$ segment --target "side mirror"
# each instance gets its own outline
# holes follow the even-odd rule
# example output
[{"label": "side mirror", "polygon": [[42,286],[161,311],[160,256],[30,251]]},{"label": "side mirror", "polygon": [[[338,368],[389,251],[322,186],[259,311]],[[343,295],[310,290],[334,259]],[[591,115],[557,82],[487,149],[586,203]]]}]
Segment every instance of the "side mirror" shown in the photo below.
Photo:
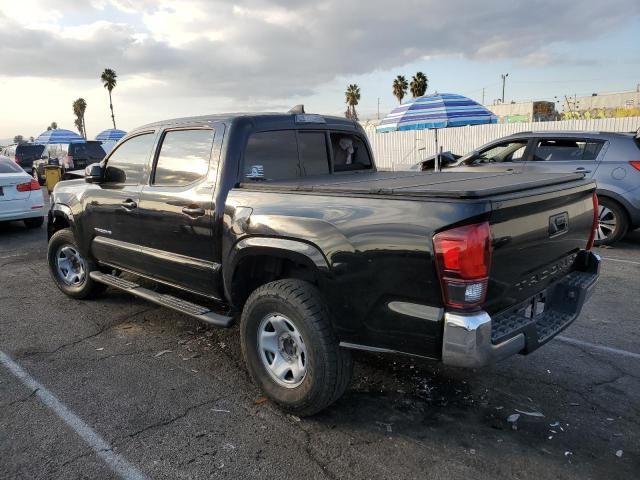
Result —
[{"label": "side mirror", "polygon": [[93,163],[86,167],[85,172],[85,181],[88,183],[101,183],[104,179],[104,169],[100,163]]}]

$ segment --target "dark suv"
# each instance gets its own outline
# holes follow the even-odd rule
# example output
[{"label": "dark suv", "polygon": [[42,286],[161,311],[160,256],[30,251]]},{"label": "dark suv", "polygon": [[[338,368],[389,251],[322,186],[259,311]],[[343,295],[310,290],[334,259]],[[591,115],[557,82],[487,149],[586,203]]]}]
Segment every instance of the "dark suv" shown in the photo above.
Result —
[{"label": "dark suv", "polygon": [[86,168],[89,164],[99,162],[107,155],[101,145],[101,141],[88,141],[84,143],[78,143],[54,145],[48,145],[43,159],[34,161],[32,175],[36,179],[42,184],[44,180],[44,166],[51,161],[55,161],[66,170],[78,170]]},{"label": "dark suv", "polygon": [[45,145],[33,144],[15,144],[7,146],[3,149],[2,154],[8,157],[17,163],[24,170],[28,173],[33,174],[32,172],[34,161],[40,160],[44,153],[45,149]]},{"label": "dark suv", "polygon": [[631,133],[589,132],[582,131],[546,131],[542,132],[521,132],[489,143],[447,165],[445,169],[454,168],[458,171],[483,171],[527,173],[583,173],[586,177],[596,180],[599,205],[599,225],[596,235],[596,245],[609,245],[619,240],[630,230],[640,227],[640,135]]}]

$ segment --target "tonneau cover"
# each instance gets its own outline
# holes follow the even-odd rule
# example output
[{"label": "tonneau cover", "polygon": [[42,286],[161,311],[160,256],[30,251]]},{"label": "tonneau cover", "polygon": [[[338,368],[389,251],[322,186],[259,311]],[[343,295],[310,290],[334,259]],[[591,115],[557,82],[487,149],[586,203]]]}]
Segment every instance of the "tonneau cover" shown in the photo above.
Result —
[{"label": "tonneau cover", "polygon": [[367,172],[318,176],[271,182],[246,182],[240,185],[244,188],[289,191],[304,191],[322,193],[367,194],[461,198],[480,198],[572,182],[576,182],[584,179],[583,174],[533,173],[493,172],[489,173],[469,172]]}]

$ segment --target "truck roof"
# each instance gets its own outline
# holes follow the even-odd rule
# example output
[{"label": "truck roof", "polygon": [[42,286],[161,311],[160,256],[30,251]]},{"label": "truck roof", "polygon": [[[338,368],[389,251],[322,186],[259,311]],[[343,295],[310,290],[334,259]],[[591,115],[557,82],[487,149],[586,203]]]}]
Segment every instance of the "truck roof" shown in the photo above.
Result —
[{"label": "truck roof", "polygon": [[272,112],[257,112],[247,113],[241,112],[239,113],[230,113],[216,114],[178,118],[155,122],[141,126],[132,131],[137,131],[152,128],[172,126],[191,125],[208,125],[221,122],[228,123],[241,119],[250,121],[257,127],[262,129],[277,128],[297,128],[301,125],[313,125],[317,128],[343,128],[347,127],[353,128],[359,125],[355,121],[341,117],[312,114],[302,114],[306,116],[322,118],[325,122],[306,122],[297,120],[298,114],[294,113]]}]

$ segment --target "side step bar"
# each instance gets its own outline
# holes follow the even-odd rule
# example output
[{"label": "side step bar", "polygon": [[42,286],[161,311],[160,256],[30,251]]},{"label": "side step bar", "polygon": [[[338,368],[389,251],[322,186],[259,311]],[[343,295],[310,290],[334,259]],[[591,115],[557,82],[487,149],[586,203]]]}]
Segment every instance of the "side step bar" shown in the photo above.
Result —
[{"label": "side step bar", "polygon": [[162,294],[142,287],[136,283],[118,277],[113,275],[95,271],[91,271],[90,276],[93,280],[127,292],[139,297],[157,304],[180,312],[214,326],[221,327],[229,327],[232,322],[232,317],[219,314],[212,311],[207,307],[195,304],[167,294]]}]

